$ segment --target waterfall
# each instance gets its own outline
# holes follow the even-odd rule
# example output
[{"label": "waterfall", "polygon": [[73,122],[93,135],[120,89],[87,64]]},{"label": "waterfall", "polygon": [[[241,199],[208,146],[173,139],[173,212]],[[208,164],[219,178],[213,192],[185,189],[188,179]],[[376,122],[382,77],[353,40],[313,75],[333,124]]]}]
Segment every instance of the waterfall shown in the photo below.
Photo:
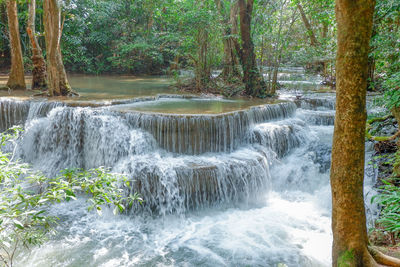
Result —
[{"label": "waterfall", "polygon": [[323,109],[328,110],[334,110],[335,108],[335,102],[336,102],[334,98],[306,98],[299,100],[295,100],[296,105],[300,108],[304,109],[315,110],[319,110]]},{"label": "waterfall", "polygon": [[195,155],[210,152],[230,152],[236,149],[242,144],[250,126],[262,122],[290,117],[294,115],[296,108],[295,104],[288,102],[277,104],[260,106],[251,108],[247,110],[227,113],[219,115],[175,115],[153,114],[134,112],[126,113],[126,117],[132,127],[144,129],[152,134],[161,148],[174,153]]},{"label": "waterfall", "polygon": [[268,189],[269,179],[269,163],[267,153],[262,151],[258,152],[251,149],[243,149],[230,154],[222,154],[197,157],[189,156],[173,157],[169,155],[163,157],[157,153],[144,156],[131,156],[118,163],[114,170],[134,179],[132,190],[140,193],[145,201],[143,205],[137,204],[136,208],[142,209],[143,207],[150,213],[163,215],[173,213],[183,214],[189,210],[218,205],[250,202],[257,200],[258,194]]},{"label": "waterfall", "polygon": [[334,125],[335,113],[336,112],[331,110],[327,111],[315,111],[303,109],[298,109],[297,112],[299,117],[306,121],[308,123],[314,125]]},{"label": "waterfall", "polygon": [[288,119],[285,120],[274,122],[257,124],[253,129],[249,137],[251,143],[258,143],[265,147],[269,148],[273,151],[280,157],[287,155],[287,153],[293,149],[305,144],[308,139],[307,133],[307,129],[306,124],[302,121],[298,119]]},{"label": "waterfall", "polygon": [[63,103],[57,102],[40,101],[18,100],[10,98],[0,98],[0,131],[4,131],[13,126],[18,125],[22,125],[28,120],[32,120],[39,117],[45,116],[49,111],[58,106],[64,105]]},{"label": "waterfall", "polygon": [[[288,116],[293,113],[292,105],[278,105],[274,107],[262,107],[219,116],[182,117],[141,114],[133,123],[132,114],[112,112],[106,109],[59,106],[54,107],[46,117],[40,117],[27,121],[18,151],[20,157],[50,175],[56,175],[60,169],[76,167],[88,169],[100,166],[113,167],[115,171],[125,174],[134,181],[132,191],[140,193],[146,201],[144,205],[149,212],[158,214],[175,213],[183,213],[190,209],[202,207],[217,203],[235,203],[250,201],[257,197],[256,193],[265,191],[268,187],[269,163],[273,155],[267,148],[242,149],[229,153],[234,147],[225,147],[226,152],[216,154],[213,146],[201,146],[206,141],[221,145],[225,144],[224,136],[230,136],[232,140],[237,140],[246,134],[253,122]],[[168,130],[173,128],[165,125],[175,125],[176,121],[180,125],[190,125],[182,135],[172,134],[176,140],[171,143],[198,143],[203,150],[203,156],[175,155],[159,146],[161,134],[155,136],[151,134],[153,125],[160,130],[163,124]],[[198,131],[207,124],[212,130],[208,134],[190,136],[191,129],[196,126]],[[228,125],[239,125],[237,131],[227,130],[222,128]]]},{"label": "waterfall", "polygon": [[[134,111],[130,112],[122,111],[99,104],[51,102],[47,101],[18,101],[6,99],[0,102],[3,111],[2,124],[4,129],[14,124],[25,124],[25,130],[19,141],[17,153],[22,160],[51,176],[57,175],[60,170],[67,168],[82,168],[87,169],[105,166],[131,179],[132,191],[140,194],[146,202],[142,205],[136,204],[132,212],[143,211],[151,214],[164,215],[174,213],[183,214],[189,211],[219,205],[229,205],[259,202],[261,195],[270,188],[270,166],[293,150],[311,142],[308,125],[332,125],[334,118],[334,112],[325,109],[330,106],[329,101],[306,100],[303,104],[288,102],[256,106],[243,110],[219,114],[203,115],[160,114]],[[157,99],[149,97],[138,100],[118,101],[111,103],[111,107],[137,101],[147,101]],[[314,155],[316,160],[322,156]],[[325,164],[320,171],[326,170]]]},{"label": "waterfall", "polygon": [[20,101],[12,99],[3,98],[0,102],[0,131],[4,131],[13,126],[21,124],[25,122],[28,110],[29,110],[29,105],[30,104],[25,101]]},{"label": "waterfall", "polygon": [[111,101],[107,103],[20,101],[9,99],[0,101],[2,112],[2,127],[6,128],[14,124],[24,125],[24,131],[18,141],[16,150],[18,158],[49,175],[56,175],[64,168],[95,168],[101,166],[109,167],[114,172],[122,174],[130,180],[130,192],[139,193],[144,200],[143,204],[135,203],[127,216],[112,216],[112,211],[104,207],[102,217],[86,212],[85,199],[53,206],[50,213],[63,218],[64,224],[59,227],[59,236],[33,252],[33,258],[21,255],[20,266],[47,266],[49,261],[58,266],[87,266],[160,265],[167,266],[188,265],[229,266],[233,265],[270,266],[285,263],[289,266],[324,266],[329,264],[331,240],[329,218],[330,199],[329,183],[330,147],[335,113],[333,101],[325,99],[308,99],[262,105],[232,112],[216,114],[165,114],[118,109],[117,105],[128,105],[136,101],[157,101],[157,97],[145,97],[140,99]]}]

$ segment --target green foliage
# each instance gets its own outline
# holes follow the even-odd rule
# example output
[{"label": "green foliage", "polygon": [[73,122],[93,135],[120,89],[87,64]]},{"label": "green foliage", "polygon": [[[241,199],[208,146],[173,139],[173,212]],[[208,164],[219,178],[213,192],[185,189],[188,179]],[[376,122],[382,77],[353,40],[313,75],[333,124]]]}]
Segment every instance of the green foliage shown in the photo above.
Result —
[{"label": "green foliage", "polygon": [[385,89],[385,94],[386,106],[389,110],[393,108],[397,108],[400,107],[400,71],[395,73],[386,79],[383,84]]},{"label": "green foliage", "polygon": [[[88,196],[89,210],[95,209],[100,215],[103,205],[114,206],[114,214],[122,213],[136,201],[143,201],[137,194],[130,195],[130,185],[128,180],[122,176],[110,173],[108,169],[102,167],[88,171],[71,169],[62,171],[60,177],[48,178],[39,172],[35,172],[27,165],[13,159],[13,155],[0,150],[0,186],[1,190],[0,199],[0,262],[6,266],[12,266],[13,259],[18,248],[41,244],[53,230],[53,226],[59,220],[48,212],[49,207],[54,203],[73,200],[80,194]],[[14,128],[0,135],[0,148],[13,143],[20,129]]]},{"label": "green foliage", "polygon": [[[50,224],[54,222],[55,218],[46,214],[46,207],[48,201],[54,201],[55,197],[50,195],[48,190],[39,191],[34,188],[31,183],[39,182],[43,182],[43,178],[40,174],[31,173],[28,165],[10,159],[12,155],[3,153],[0,149],[0,185],[1,189],[0,200],[0,247],[2,251],[0,255],[0,261],[7,266],[11,266],[15,252],[19,245],[29,246],[41,243],[44,239],[46,234],[49,230]],[[0,145],[3,146],[8,142],[13,140],[14,136],[18,133],[19,129],[12,129],[9,133],[1,135]],[[26,179],[21,180],[21,176],[27,176]]]},{"label": "green foliage", "polygon": [[383,180],[384,185],[379,189],[381,189],[380,193],[370,200],[383,206],[382,207],[379,219],[377,221],[384,229],[386,231],[396,236],[400,233],[400,187],[397,186],[390,182]]},{"label": "green foliage", "polygon": [[170,62],[178,52],[178,43],[183,40],[177,29],[178,15],[172,6],[167,8],[170,1],[125,1],[119,0],[113,1],[78,0],[65,8],[66,18],[62,42],[65,65],[68,70],[76,72],[94,73],[98,74],[107,72],[126,73],[143,73],[158,74],[168,67]]},{"label": "green foliage", "polygon": [[130,182],[125,177],[109,172],[108,168],[100,167],[88,171],[77,169],[68,169],[61,171],[62,176],[51,180],[49,183],[51,187],[57,189],[56,194],[61,194],[66,201],[73,199],[76,199],[76,192],[82,193],[89,196],[88,202],[90,203],[88,210],[96,210],[101,216],[102,206],[107,205],[115,206],[114,210],[114,214],[123,213],[126,209],[126,205],[128,209],[132,206],[134,201],[142,202],[142,200],[137,193],[129,196]]},{"label": "green foliage", "polygon": [[375,69],[377,79],[373,85],[376,88],[384,90],[388,108],[391,108],[398,105],[399,101],[398,90],[399,92],[400,70],[400,55],[398,52],[400,48],[400,42],[397,41],[400,39],[400,2],[395,0],[385,0],[383,1],[377,1],[375,11],[373,32],[371,42],[371,50],[370,57],[374,59],[376,71]]},{"label": "green foliage", "polygon": [[151,73],[156,73],[160,71],[164,65],[164,56],[162,52],[160,52],[158,46],[151,43],[149,43],[145,40],[138,40],[138,42],[132,43],[124,43],[122,42],[116,46],[119,53],[107,59],[111,62],[112,67],[119,69],[124,69],[132,73],[140,73],[146,70]]}]

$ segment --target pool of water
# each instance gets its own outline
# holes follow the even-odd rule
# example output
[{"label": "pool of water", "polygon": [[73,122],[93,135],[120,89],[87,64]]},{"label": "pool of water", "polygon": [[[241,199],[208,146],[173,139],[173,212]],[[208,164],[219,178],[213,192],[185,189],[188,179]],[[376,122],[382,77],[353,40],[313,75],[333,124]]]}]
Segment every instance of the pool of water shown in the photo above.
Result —
[{"label": "pool of water", "polygon": [[69,80],[71,85],[80,95],[80,99],[110,99],[131,98],[147,96],[154,96],[158,94],[185,94],[171,87],[170,86],[172,80],[166,77],[154,76],[139,77],[129,76],[97,76],[75,75],[70,75]]},{"label": "pool of water", "polygon": [[[171,78],[164,76],[119,76],[104,75],[100,76],[90,75],[82,75],[70,74],[68,76],[71,87],[79,93],[81,97],[67,98],[57,98],[66,101],[105,101],[113,99],[126,99],[150,96],[156,96],[160,94],[170,94],[187,95],[191,93],[181,91],[171,86],[174,82]],[[287,90],[309,91],[326,90],[325,86],[320,85],[322,78],[316,75],[305,74],[301,68],[282,68],[278,75],[278,82]],[[30,97],[33,93],[29,91],[14,91],[11,95],[19,97]],[[244,99],[232,104],[221,104],[224,106],[249,106]],[[8,78],[8,75],[0,75],[0,87],[5,86]],[[26,76],[26,83],[29,89],[31,82],[31,76]],[[5,91],[0,91],[0,96],[9,96],[11,92]],[[213,109],[218,107],[215,107],[219,105],[213,105]],[[161,108],[161,103],[156,105]],[[254,99],[249,101],[256,102]]]},{"label": "pool of water", "polygon": [[253,100],[235,99],[231,100],[220,98],[198,98],[162,97],[155,100],[147,101],[143,101],[112,106],[111,109],[126,112],[133,111],[157,113],[176,114],[217,114],[231,112],[233,111],[246,109],[252,106],[276,103],[279,101]]},{"label": "pool of water", "polygon": [[[133,103],[117,105],[113,108],[122,112],[137,111],[159,113],[190,114],[213,114],[224,113],[239,110],[246,109],[253,106],[276,102],[276,101],[257,99],[252,99],[237,97],[229,100],[221,97],[206,97],[182,92],[170,86],[172,80],[166,77],[154,76],[139,77],[129,76],[102,76],[80,75],[70,75],[69,80],[73,89],[77,91],[80,95],[79,97],[57,97],[49,101],[61,101],[74,106],[85,106],[117,104],[124,100],[132,100]],[[33,93],[30,91],[13,91],[11,95],[7,90],[0,91],[0,96],[18,99],[30,99]],[[0,77],[0,86],[5,86],[8,77],[4,75]],[[29,76],[27,76],[27,86],[31,81]]]},{"label": "pool of water", "polygon": [[[171,87],[170,88],[171,79],[167,77],[153,76],[138,77],[134,76],[105,76],[83,75],[69,75],[69,80],[71,87],[79,93],[81,97],[76,97],[72,99],[87,100],[98,100],[121,99],[149,96],[154,96],[158,94],[185,94]],[[15,91],[12,95],[21,96],[28,96],[32,95],[32,92],[28,91]],[[4,75],[0,75],[0,87],[6,84],[8,76]],[[26,83],[29,89],[31,82],[31,76],[26,76]],[[0,95],[3,96],[9,95],[9,91],[1,91]]]}]

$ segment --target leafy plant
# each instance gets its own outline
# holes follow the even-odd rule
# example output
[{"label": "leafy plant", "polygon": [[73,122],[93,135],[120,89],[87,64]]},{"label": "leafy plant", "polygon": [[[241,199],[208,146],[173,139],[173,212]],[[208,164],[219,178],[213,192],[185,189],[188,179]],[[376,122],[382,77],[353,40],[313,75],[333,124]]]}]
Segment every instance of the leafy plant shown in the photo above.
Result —
[{"label": "leafy plant", "polygon": [[[95,209],[100,215],[103,205],[114,206],[114,214],[123,212],[136,201],[143,201],[137,194],[130,195],[130,185],[128,180],[120,175],[110,173],[108,169],[102,167],[87,171],[75,169],[69,169],[62,171],[60,177],[48,178],[39,172],[33,171],[28,165],[13,159],[13,154],[5,153],[0,148],[0,262],[6,266],[12,266],[14,257],[18,248],[41,244],[54,232],[53,227],[59,219],[49,214],[48,210],[51,204],[76,199],[77,194],[88,195],[89,211]],[[0,135],[0,147],[4,147],[13,142],[21,129],[14,128]]]},{"label": "leafy plant", "polygon": [[386,79],[384,83],[385,93],[386,105],[388,109],[396,108],[400,107],[400,72],[397,72]]},{"label": "leafy plant", "polygon": [[384,186],[382,186],[380,194],[376,195],[376,196],[370,200],[383,206],[380,213],[380,217],[377,221],[380,225],[386,231],[390,234],[393,243],[395,243],[396,238],[400,232],[400,188],[392,183],[387,181],[383,180]]},{"label": "leafy plant", "polygon": [[100,167],[89,171],[78,169],[67,169],[62,171],[62,176],[51,180],[49,185],[56,190],[55,192],[62,195],[68,201],[76,198],[76,193],[81,193],[89,196],[88,201],[90,204],[88,208],[89,212],[94,209],[101,215],[103,205],[111,205],[115,206],[114,210],[114,214],[121,213],[132,206],[134,201],[143,202],[142,198],[136,193],[132,195],[129,194],[130,187],[130,183],[128,179],[120,175],[114,173],[110,173],[108,168]]}]

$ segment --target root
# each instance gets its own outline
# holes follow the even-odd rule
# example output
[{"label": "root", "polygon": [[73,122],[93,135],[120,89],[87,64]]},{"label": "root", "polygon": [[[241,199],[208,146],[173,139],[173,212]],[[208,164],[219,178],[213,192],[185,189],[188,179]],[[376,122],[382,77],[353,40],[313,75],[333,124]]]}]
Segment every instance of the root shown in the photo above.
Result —
[{"label": "root", "polygon": [[71,97],[75,96],[79,97],[81,95],[79,93],[71,89],[68,94],[67,96]]},{"label": "root", "polygon": [[386,255],[381,252],[375,248],[371,246],[368,246],[368,250],[371,255],[378,264],[381,264],[385,266],[398,267],[400,267],[400,259],[389,256]]},{"label": "root", "polygon": [[196,87],[196,80],[192,79],[185,81],[175,85],[179,90],[194,93],[201,93],[206,94],[221,95],[227,97],[232,97],[238,95],[243,95],[244,88],[243,84],[241,80],[232,78],[232,80],[225,80],[221,75],[210,79],[207,84],[206,84],[201,88]]},{"label": "root", "polygon": [[390,141],[394,140],[399,137],[400,137],[400,130],[397,131],[394,135],[390,136],[373,136],[370,132],[371,128],[371,124],[375,122],[381,122],[387,120],[392,115],[388,115],[380,118],[374,118],[367,121],[366,126],[366,136],[369,140],[376,141]]},{"label": "root", "polygon": [[393,115],[388,114],[390,115],[387,115],[383,117],[381,117],[373,118],[367,121],[367,124],[371,124],[375,122],[381,122],[386,120],[392,116]]}]

